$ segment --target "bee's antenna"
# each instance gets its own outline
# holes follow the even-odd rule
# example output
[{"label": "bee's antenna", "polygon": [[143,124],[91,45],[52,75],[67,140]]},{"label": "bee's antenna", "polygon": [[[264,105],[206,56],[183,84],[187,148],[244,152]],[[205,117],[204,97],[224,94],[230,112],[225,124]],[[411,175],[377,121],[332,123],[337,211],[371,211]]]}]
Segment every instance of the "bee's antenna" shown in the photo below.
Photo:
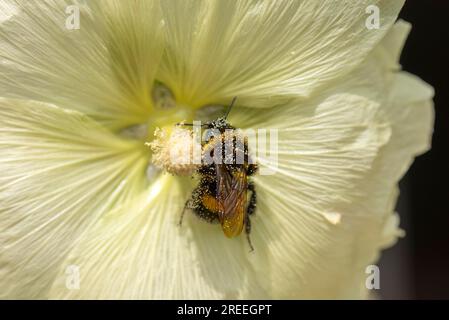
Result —
[{"label": "bee's antenna", "polygon": [[237,98],[236,95],[232,100],[230,106],[229,106],[224,118],[224,119],[228,119],[227,118],[231,110],[234,105]]},{"label": "bee's antenna", "polygon": [[[176,126],[194,126],[194,124],[190,123],[177,123]],[[207,124],[201,124],[201,127],[206,127],[209,125]]]}]

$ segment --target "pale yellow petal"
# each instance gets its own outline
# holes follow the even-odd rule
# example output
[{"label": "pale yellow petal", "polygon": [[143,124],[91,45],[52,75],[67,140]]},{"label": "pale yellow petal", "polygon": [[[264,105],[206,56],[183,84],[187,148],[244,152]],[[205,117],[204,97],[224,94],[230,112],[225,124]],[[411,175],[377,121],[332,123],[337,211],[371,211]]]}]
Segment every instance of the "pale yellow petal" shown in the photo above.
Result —
[{"label": "pale yellow petal", "polygon": [[118,138],[86,116],[74,111],[67,111],[48,104],[15,100],[0,99],[0,198],[0,298],[45,298],[48,290],[53,281],[59,266],[80,234],[92,223],[111,208],[129,201],[146,186],[145,169],[148,162],[147,151],[143,144]]},{"label": "pale yellow petal", "polygon": [[[239,104],[255,107],[273,105],[293,96],[308,97],[319,89],[346,75],[359,64],[382,38],[394,22],[402,5],[403,0],[330,1],[298,0],[284,1],[211,1],[191,0],[183,1],[169,0],[162,3],[166,27],[167,47],[158,78],[167,84],[174,92],[179,101],[196,106],[218,102],[226,104],[235,96],[239,96]],[[377,6],[380,12],[380,29],[368,29],[365,24],[371,15],[367,13],[368,6]]]},{"label": "pale yellow petal", "polygon": [[403,47],[410,32],[411,28],[411,24],[403,20],[397,21],[390,30],[382,40],[379,46],[376,48],[379,59],[382,59],[384,66],[391,71],[400,69],[399,61]]},{"label": "pale yellow petal", "polygon": [[5,1],[0,2],[0,23],[1,23],[8,20],[18,13],[18,11],[17,9],[12,2],[8,0],[3,0]]},{"label": "pale yellow petal", "polygon": [[[280,127],[277,164],[275,159],[259,157],[258,162],[262,167],[267,166],[273,170],[274,175],[259,175],[254,178],[258,194],[257,212],[252,224],[253,243],[257,250],[251,262],[265,275],[264,288],[277,298],[324,298],[339,297],[344,279],[347,274],[343,271],[347,266],[354,245],[351,234],[353,230],[346,223],[345,212],[340,208],[352,202],[355,196],[350,193],[367,175],[379,150],[389,137],[389,130],[377,116],[380,105],[361,96],[342,92],[333,94],[318,101],[312,101],[307,105],[290,105],[279,107],[276,111],[270,112],[270,120],[259,123],[262,128],[271,127]],[[257,111],[244,110],[248,118],[257,118]],[[236,115],[234,123],[239,122]],[[265,253],[259,255],[258,249]]]},{"label": "pale yellow petal", "polygon": [[399,228],[399,218],[395,211],[396,204],[399,193],[397,184],[411,164],[414,158],[429,149],[433,127],[433,89],[428,85],[414,76],[402,72],[395,75],[387,102],[383,106],[383,111],[392,129],[392,134],[390,140],[380,151],[369,174],[357,187],[353,192],[357,197],[352,204],[342,209],[347,213],[347,223],[355,226],[353,234],[353,241],[358,244],[354,249],[348,274],[349,276],[347,282],[353,285],[345,287],[347,297],[363,296],[367,289],[363,286],[366,276],[364,272],[367,265],[375,263],[379,257],[381,250],[394,244],[400,236],[404,236],[404,231]]},{"label": "pale yellow petal", "polygon": [[[50,298],[103,299],[227,299],[248,297],[248,291],[252,292],[252,296],[267,297],[266,293],[257,285],[257,270],[248,264],[249,249],[243,239],[228,240],[222,233],[219,225],[209,224],[192,216],[192,212],[187,212],[182,227],[177,226],[184,204],[185,195],[178,179],[169,175],[163,176],[131,206],[119,207],[92,226],[83,236],[62,266],[51,291]],[[79,267],[80,282],[79,290],[71,290],[66,286],[67,276],[64,271],[66,265],[75,265]]]},{"label": "pale yellow petal", "polygon": [[[0,25],[0,96],[24,99],[30,99],[57,104],[59,106],[80,111],[113,129],[122,128],[132,124],[145,122],[152,108],[151,91],[155,74],[162,52],[162,45],[160,41],[161,20],[158,8],[154,1],[96,1],[84,2],[62,1],[24,1],[18,0],[17,5],[19,13]],[[74,27],[75,9],[79,7],[79,29],[69,29]]]},{"label": "pale yellow petal", "polygon": [[395,75],[389,99],[385,110],[392,127],[392,137],[389,142],[381,151],[374,165],[371,176],[367,179],[367,184],[362,187],[371,194],[371,208],[362,207],[380,219],[380,226],[382,232],[377,241],[376,249],[388,247],[396,242],[397,237],[403,234],[398,228],[392,228],[391,216],[394,212],[398,195],[397,184],[411,165],[415,157],[429,150],[433,131],[434,115],[432,98],[434,93],[433,88],[415,76],[402,72]]},{"label": "pale yellow petal", "polygon": [[[433,117],[431,99],[433,92],[429,86],[418,80],[402,73],[396,74],[391,72],[392,61],[398,56],[396,43],[389,40],[381,44],[360,67],[337,86],[321,93],[322,97],[298,105],[284,106],[260,112],[249,109],[235,111],[230,120],[237,126],[280,128],[279,141],[278,164],[261,158],[259,161],[272,167],[277,174],[270,176],[259,176],[255,178],[258,191],[258,212],[253,224],[254,244],[256,248],[268,246],[268,253],[262,256],[254,255],[253,266],[259,266],[261,272],[269,276],[263,286],[276,297],[293,298],[362,298],[366,290],[364,286],[365,267],[377,258],[381,249],[393,243],[396,237],[403,234],[397,229],[398,221],[393,215],[397,196],[397,182],[409,166],[414,156],[423,152],[429,147]],[[392,54],[386,59],[378,59],[388,53]],[[397,32],[397,41],[405,35]],[[392,49],[386,43],[395,43]]]}]

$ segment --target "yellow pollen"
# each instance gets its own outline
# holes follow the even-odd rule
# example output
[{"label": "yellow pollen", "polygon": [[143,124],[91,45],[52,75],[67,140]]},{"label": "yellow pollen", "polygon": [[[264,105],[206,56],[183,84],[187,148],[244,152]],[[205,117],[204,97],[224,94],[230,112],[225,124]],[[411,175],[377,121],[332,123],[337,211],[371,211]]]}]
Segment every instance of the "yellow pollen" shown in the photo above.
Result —
[{"label": "yellow pollen", "polygon": [[201,155],[201,146],[199,142],[195,141],[192,131],[177,126],[162,129],[158,128],[154,131],[154,141],[145,144],[152,150],[152,163],[156,166],[164,170],[169,173],[176,175],[185,176],[191,175],[199,166],[198,161],[193,161],[198,157],[193,157],[198,150]]}]

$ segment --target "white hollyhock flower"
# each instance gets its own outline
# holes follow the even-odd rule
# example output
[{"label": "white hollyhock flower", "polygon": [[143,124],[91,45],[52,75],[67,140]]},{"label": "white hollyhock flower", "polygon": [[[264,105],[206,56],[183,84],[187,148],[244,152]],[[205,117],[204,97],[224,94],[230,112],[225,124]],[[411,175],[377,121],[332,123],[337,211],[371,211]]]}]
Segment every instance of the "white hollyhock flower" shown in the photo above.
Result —
[{"label": "white hollyhock flower", "polygon": [[[399,68],[398,59],[410,26],[405,22],[395,22],[403,2],[398,0],[311,1],[100,1],[80,2],[80,30],[65,29],[67,1],[44,1],[18,1],[12,6],[3,1],[0,7],[0,178],[0,295],[5,298],[211,298],[357,298],[365,296],[365,266],[377,260],[380,250],[392,244],[401,233],[394,209],[398,193],[397,183],[416,156],[429,148],[433,121],[432,88]],[[279,129],[278,165],[269,158],[258,157],[258,164],[274,170],[275,174],[254,176],[259,199],[251,235],[255,251],[249,254],[245,237],[227,239],[217,225],[209,225],[187,213],[182,229],[176,223],[193,186],[191,179],[159,173],[147,178],[150,151],[144,144],[145,138],[152,139],[155,128],[195,119],[207,105],[225,105],[238,95],[237,105],[228,119],[235,127]],[[369,30],[365,27],[367,5],[380,7],[380,29]],[[78,291],[67,286],[67,267],[77,265],[80,274]],[[148,130],[142,139],[123,134],[127,128],[141,124]],[[161,82],[174,96],[156,91]]]}]

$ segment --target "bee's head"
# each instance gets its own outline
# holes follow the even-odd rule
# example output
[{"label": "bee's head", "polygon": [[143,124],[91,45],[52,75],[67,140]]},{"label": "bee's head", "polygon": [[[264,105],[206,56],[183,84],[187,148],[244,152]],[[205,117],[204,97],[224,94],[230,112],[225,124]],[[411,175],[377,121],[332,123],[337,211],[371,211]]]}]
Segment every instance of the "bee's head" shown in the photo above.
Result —
[{"label": "bee's head", "polygon": [[210,129],[217,129],[221,131],[223,131],[226,129],[236,129],[232,126],[231,126],[227,120],[227,118],[231,110],[234,105],[237,98],[238,97],[234,97],[226,113],[223,117],[220,117],[213,121],[207,123],[206,126]]},{"label": "bee's head", "polygon": [[227,129],[233,129],[235,128],[231,126],[225,117],[219,117],[217,119],[207,123],[207,127],[210,129],[217,129],[221,131]]},{"label": "bee's head", "polygon": [[[228,123],[227,118],[237,98],[238,97],[234,97],[226,113],[223,117],[220,117],[215,120],[205,123],[201,125],[203,128],[206,128],[211,130],[216,129],[221,131],[219,132],[223,132],[227,129],[235,129],[235,127],[231,126],[229,122]],[[193,124],[187,123],[189,124],[183,123],[179,123],[176,125],[193,126]]]},{"label": "bee's head", "polygon": [[204,133],[204,137],[205,141],[209,141],[211,138],[216,136],[217,135],[217,131],[222,134],[223,133],[228,129],[235,129],[234,127],[230,125],[228,121],[223,117],[221,117],[217,118],[217,119],[207,123],[203,126],[207,128],[205,132]]}]

